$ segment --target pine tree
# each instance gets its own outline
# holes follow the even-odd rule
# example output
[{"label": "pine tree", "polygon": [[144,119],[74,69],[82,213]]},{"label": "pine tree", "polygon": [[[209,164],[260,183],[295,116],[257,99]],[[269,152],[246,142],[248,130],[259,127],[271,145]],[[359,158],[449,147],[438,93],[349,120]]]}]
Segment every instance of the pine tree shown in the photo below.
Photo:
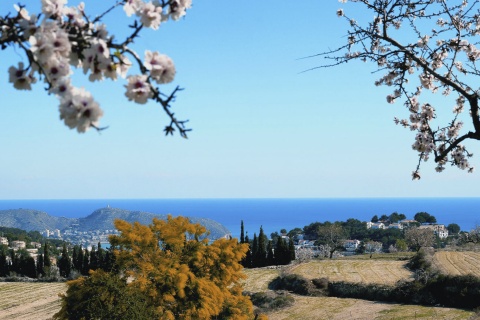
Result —
[{"label": "pine tree", "polygon": [[242,219],[241,221],[241,226],[240,239],[240,243],[245,243],[244,230],[244,223]]},{"label": "pine tree", "polygon": [[267,264],[268,266],[276,264],[275,263],[274,254],[273,250],[273,246],[272,241],[268,241],[267,250]]},{"label": "pine tree", "polygon": [[8,276],[9,271],[9,267],[7,259],[7,250],[3,247],[1,248],[0,249],[0,277],[4,277]]},{"label": "pine tree", "polygon": [[98,268],[104,269],[105,271],[105,250],[101,247],[101,243],[99,242],[98,241],[97,250],[97,260]]},{"label": "pine tree", "polygon": [[281,236],[277,241],[277,244],[275,250],[275,261],[277,265],[285,265],[289,263],[289,254],[287,245],[285,241]]},{"label": "pine tree", "polygon": [[252,256],[251,245],[249,240],[248,233],[245,238],[245,245],[246,243],[248,245],[248,249],[245,256],[244,261],[245,261],[243,265],[243,262],[242,265],[246,268],[252,268]]},{"label": "pine tree", "polygon": [[82,246],[79,246],[78,248],[78,252],[75,260],[74,261],[74,265],[76,270],[80,273],[82,273],[83,269],[84,253]]},{"label": "pine tree", "polygon": [[255,232],[254,234],[254,238],[253,238],[251,254],[252,254],[252,261],[251,266],[254,268],[258,267],[258,260],[257,262],[258,254],[258,240]]},{"label": "pine tree", "polygon": [[92,246],[92,248],[90,252],[90,264],[89,268],[92,270],[96,270],[98,267],[98,258],[97,253],[94,246]]},{"label": "pine tree", "polygon": [[72,264],[69,256],[66,244],[64,242],[61,256],[58,262],[58,266],[60,273],[61,276],[66,278],[70,276]]},{"label": "pine tree", "polygon": [[50,258],[49,247],[47,242],[45,242],[44,245],[44,251],[43,255],[44,263],[44,271],[46,267],[47,268],[51,267],[51,262]]},{"label": "pine tree", "polygon": [[295,250],[294,242],[292,238],[290,236],[288,245],[289,251],[289,264],[292,261],[296,259]]},{"label": "pine tree", "polygon": [[81,272],[82,275],[88,275],[90,268],[89,257],[89,253],[87,249],[85,249],[83,253],[83,258]]},{"label": "pine tree", "polygon": [[38,254],[37,256],[37,260],[36,265],[37,276],[40,277],[45,275],[44,266],[44,258],[42,254]]},{"label": "pine tree", "polygon": [[258,247],[256,253],[255,259],[256,263],[256,267],[262,267],[266,266],[267,262],[266,263],[267,257],[267,253],[266,249],[267,245],[267,240],[268,240],[264,233],[263,228],[261,225],[258,240]]}]

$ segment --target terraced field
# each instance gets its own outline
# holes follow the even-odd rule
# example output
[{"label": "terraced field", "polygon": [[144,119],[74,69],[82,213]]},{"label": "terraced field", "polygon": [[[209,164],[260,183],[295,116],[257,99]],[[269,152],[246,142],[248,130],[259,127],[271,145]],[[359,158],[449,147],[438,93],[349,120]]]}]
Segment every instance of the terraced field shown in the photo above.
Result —
[{"label": "terraced field", "polygon": [[480,252],[460,252],[440,251],[436,252],[433,258],[433,265],[441,272],[446,274],[455,275],[459,275],[472,274],[480,277]]},{"label": "terraced field", "polygon": [[384,260],[377,260],[373,259],[365,260],[354,259],[350,260],[338,260],[323,260],[311,261],[307,263],[301,264],[291,269],[291,272],[301,275],[309,279],[325,277],[332,281],[341,281],[384,284],[391,285],[395,284],[399,280],[404,279],[408,279],[412,277],[412,273],[405,268],[406,261]]},{"label": "terraced field", "polygon": [[35,283],[13,282],[0,282],[0,319],[39,320],[50,319],[60,308],[60,302],[58,294],[66,292],[66,285],[63,283]]},{"label": "terraced field", "polygon": [[[356,299],[344,299],[329,297],[307,297],[293,294],[295,301],[293,306],[273,312],[267,314],[270,320],[311,320],[315,319],[342,320],[403,320],[414,319],[435,320],[439,319],[446,320],[462,320],[473,319],[474,313],[469,311],[449,308],[428,307],[375,302]],[[281,273],[281,270],[263,269],[246,269],[245,272],[249,278],[245,281],[245,291],[254,292],[267,291],[269,282]],[[323,260],[300,265],[288,269],[291,271],[306,276],[308,272],[313,268],[319,268],[319,264],[325,264],[326,270],[332,270],[332,264],[339,261],[331,261]],[[366,260],[343,260],[343,270],[348,270],[359,267],[358,263]],[[342,272],[327,272],[323,275],[329,276],[333,275],[341,279]],[[378,260],[372,260],[368,263],[382,265],[386,261]],[[391,270],[398,274],[398,270],[389,265]],[[355,266],[346,267],[348,263],[354,264]],[[310,275],[309,278],[314,278],[314,275]],[[374,269],[378,267],[373,266]]]}]

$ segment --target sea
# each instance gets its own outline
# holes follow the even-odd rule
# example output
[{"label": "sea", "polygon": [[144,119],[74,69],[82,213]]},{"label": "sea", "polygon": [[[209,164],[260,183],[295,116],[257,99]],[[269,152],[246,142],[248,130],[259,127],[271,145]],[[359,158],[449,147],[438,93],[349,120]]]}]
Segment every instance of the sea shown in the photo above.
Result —
[{"label": "sea", "polygon": [[233,237],[239,237],[241,221],[243,220],[245,231],[252,238],[254,233],[258,234],[261,226],[267,236],[284,228],[288,231],[294,228],[301,228],[314,222],[337,221],[344,221],[351,217],[363,221],[370,221],[373,216],[389,215],[394,212],[405,214],[408,219],[412,219],[417,212],[427,212],[436,217],[438,223],[444,224],[457,223],[463,231],[469,231],[480,224],[480,198],[315,198],[301,199],[297,198],[267,199],[241,199],[88,199],[80,200],[76,199],[68,200],[0,200],[0,210],[11,209],[33,209],[43,211],[54,216],[74,218],[86,217],[97,209],[107,207],[119,208],[129,210],[144,211],[159,214],[170,214],[174,216],[184,216],[210,218],[222,224],[229,229]]}]

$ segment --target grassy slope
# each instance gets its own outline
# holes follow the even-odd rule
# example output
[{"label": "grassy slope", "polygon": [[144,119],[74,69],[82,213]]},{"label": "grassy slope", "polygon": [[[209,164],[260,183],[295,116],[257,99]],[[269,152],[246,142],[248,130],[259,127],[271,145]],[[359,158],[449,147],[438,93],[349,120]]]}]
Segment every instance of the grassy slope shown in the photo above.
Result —
[{"label": "grassy slope", "polygon": [[[412,319],[470,319],[475,313],[458,309],[382,303],[355,299],[345,299],[326,297],[308,297],[293,295],[296,303],[290,307],[267,314],[271,320],[310,319],[326,319],[333,320],[348,319],[365,320],[375,319],[379,320]],[[362,281],[378,283],[394,283],[393,278],[398,280],[401,276],[410,277],[411,273],[404,268],[405,261],[397,261],[398,256],[379,255],[370,260],[368,256],[358,256],[342,259],[313,261],[303,264],[293,266],[288,268],[289,272],[299,274],[308,278],[327,277],[332,280]],[[268,290],[268,283],[282,272],[280,270],[264,269],[246,269],[248,278],[245,284],[245,290],[255,292]]]}]

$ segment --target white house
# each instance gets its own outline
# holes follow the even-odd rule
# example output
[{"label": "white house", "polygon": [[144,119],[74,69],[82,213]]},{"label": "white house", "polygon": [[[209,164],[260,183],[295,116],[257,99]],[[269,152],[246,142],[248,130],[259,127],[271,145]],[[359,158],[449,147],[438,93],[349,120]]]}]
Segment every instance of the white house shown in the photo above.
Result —
[{"label": "white house", "polygon": [[367,229],[385,229],[385,224],[381,222],[377,223],[369,222],[365,223],[367,224]]},{"label": "white house", "polygon": [[26,248],[26,244],[25,241],[11,241],[10,246],[14,249],[22,249]]},{"label": "white house", "polygon": [[429,229],[433,230],[435,235],[442,239],[447,238],[449,233],[448,232],[447,228],[442,224],[424,224],[419,227],[419,228],[424,229]]},{"label": "white house", "polygon": [[359,246],[361,242],[360,241],[355,239],[356,240],[346,240],[344,244],[345,250],[351,252],[356,250]]},{"label": "white house", "polygon": [[0,237],[0,245],[7,245],[8,247],[8,239],[5,237]]},{"label": "white house", "polygon": [[404,228],[403,225],[404,224],[398,223],[392,223],[387,227],[389,228],[393,228],[402,230]]}]

